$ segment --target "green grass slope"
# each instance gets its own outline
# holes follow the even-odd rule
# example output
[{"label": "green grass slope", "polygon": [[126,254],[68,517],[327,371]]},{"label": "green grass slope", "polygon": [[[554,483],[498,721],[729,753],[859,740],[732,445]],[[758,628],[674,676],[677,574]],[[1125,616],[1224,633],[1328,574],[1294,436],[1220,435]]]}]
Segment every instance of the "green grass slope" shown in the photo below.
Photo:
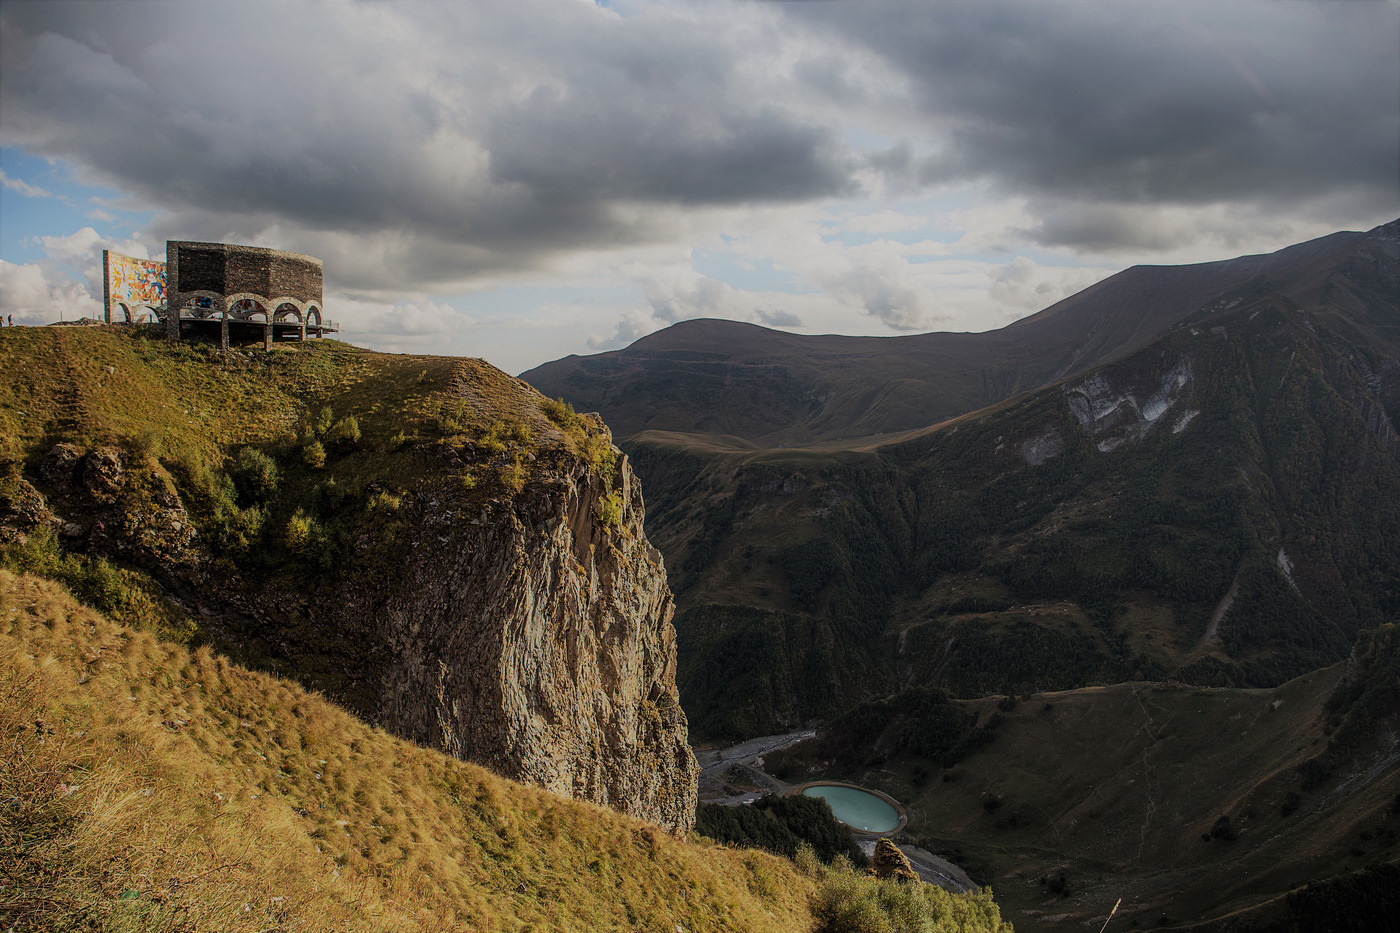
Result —
[{"label": "green grass slope", "polygon": [[[371,708],[385,646],[335,619],[351,588],[369,606],[393,593],[428,503],[446,510],[480,509],[493,501],[509,503],[562,470],[580,466],[606,475],[618,468],[608,433],[598,420],[581,418],[480,360],[381,354],[329,340],[222,354],[212,347],[171,341],[144,327],[7,328],[0,340],[0,564],[60,578],[115,618],[160,629],[167,636],[208,640],[245,662],[296,678],[359,711]],[[89,473],[97,455],[122,468],[112,489]]]},{"label": "green grass slope", "polygon": [[676,841],[650,824],[499,779],[484,769],[392,738],[293,684],[242,669],[204,650],[192,652],[114,623],[81,606],[53,583],[0,571],[0,712],[4,736],[4,814],[0,818],[0,919],[15,930],[490,930],[573,929],[804,930],[811,926],[806,902],[815,886],[784,859]]}]

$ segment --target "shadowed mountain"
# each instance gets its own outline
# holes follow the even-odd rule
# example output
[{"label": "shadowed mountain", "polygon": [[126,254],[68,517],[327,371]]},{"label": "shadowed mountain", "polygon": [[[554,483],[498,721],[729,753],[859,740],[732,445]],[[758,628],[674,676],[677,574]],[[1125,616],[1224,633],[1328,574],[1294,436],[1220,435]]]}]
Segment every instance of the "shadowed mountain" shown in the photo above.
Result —
[{"label": "shadowed mountain", "polygon": [[1370,237],[1371,272],[1358,249],[1355,270],[1312,285],[1354,305],[1351,313],[1305,306],[1278,293],[1198,312],[1142,348],[1108,364],[942,423],[890,437],[773,448],[722,436],[643,431],[625,444],[648,494],[648,534],[664,553],[677,597],[680,695],[700,734],[744,736],[785,730],[903,687],[937,686],[966,697],[1141,679],[1269,687],[1341,658],[1358,632],[1400,614],[1400,442],[1394,429],[1400,359],[1389,340],[1400,311],[1381,283],[1395,280],[1400,240]]},{"label": "shadowed mountain", "polygon": [[1195,313],[1222,311],[1276,292],[1309,310],[1345,313],[1365,341],[1400,346],[1400,324],[1366,309],[1394,306],[1394,283],[1379,273],[1400,232],[1400,220],[1367,233],[1341,232],[1270,253],[1188,266],[1134,266],[1046,309],[1000,329],[983,333],[937,333],[892,337],[813,336],[790,334],[740,322],[704,319],[681,322],[616,351],[549,362],[521,375],[546,395],[565,398],[581,410],[598,410],[621,437],[651,430],[732,435],[770,447],[905,431],[936,423],[1093,368],[1138,349]]}]

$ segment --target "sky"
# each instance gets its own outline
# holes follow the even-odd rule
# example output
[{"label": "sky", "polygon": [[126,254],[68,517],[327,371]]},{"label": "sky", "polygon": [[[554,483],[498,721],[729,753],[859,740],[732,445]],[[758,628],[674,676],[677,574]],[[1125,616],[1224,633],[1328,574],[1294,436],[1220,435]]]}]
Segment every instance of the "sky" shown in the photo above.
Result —
[{"label": "sky", "polygon": [[512,373],[564,356],[612,350],[682,319],[717,316],[797,332],[883,335],[999,328],[1135,263],[1176,264],[1265,252],[1341,229],[1364,230],[1400,217],[1400,0],[1093,2],[762,3],[554,0],[550,2],[105,2],[0,0],[0,313],[31,325],[100,314],[102,249],[162,260],[167,239],[237,242],[307,253],[324,260],[326,313],[352,342],[389,351],[479,356]]}]

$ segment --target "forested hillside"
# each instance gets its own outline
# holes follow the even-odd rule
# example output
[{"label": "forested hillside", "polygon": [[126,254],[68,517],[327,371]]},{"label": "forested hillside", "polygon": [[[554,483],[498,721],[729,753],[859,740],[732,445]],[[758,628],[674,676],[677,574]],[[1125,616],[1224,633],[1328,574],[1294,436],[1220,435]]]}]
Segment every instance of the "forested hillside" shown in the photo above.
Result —
[{"label": "forested hillside", "polygon": [[1357,633],[1400,614],[1400,451],[1373,376],[1395,364],[1337,324],[1277,296],[1191,321],[1124,360],[892,444],[868,450],[705,452],[641,438],[626,445],[648,487],[650,535],[665,552],[679,602],[680,690],[694,729],[703,734],[734,736],[771,732],[912,686],[938,686],[960,696],[1027,692],[1138,679],[1247,686],[1272,686],[1346,656]]}]

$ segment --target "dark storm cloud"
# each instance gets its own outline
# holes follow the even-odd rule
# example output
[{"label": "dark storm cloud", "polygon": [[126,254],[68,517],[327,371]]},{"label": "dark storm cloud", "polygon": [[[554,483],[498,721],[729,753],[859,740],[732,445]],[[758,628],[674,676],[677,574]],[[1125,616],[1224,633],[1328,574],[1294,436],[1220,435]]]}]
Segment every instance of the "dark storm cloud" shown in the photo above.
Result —
[{"label": "dark storm cloud", "polygon": [[1400,7],[1392,3],[1240,3],[813,4],[789,7],[792,14],[883,56],[908,82],[909,108],[929,146],[922,154],[905,143],[867,159],[897,187],[987,180],[1003,191],[1034,197],[1053,214],[1039,232],[1042,241],[1097,246],[1153,237],[1124,227],[1123,217],[1088,217],[1083,204],[1250,204],[1294,210],[1312,200],[1345,197],[1355,206],[1397,201],[1397,156],[1400,152]]},{"label": "dark storm cloud", "polygon": [[[3,139],[35,153],[68,159],[97,179],[164,209],[161,230],[188,236],[251,236],[271,228],[299,227],[298,243],[349,235],[381,238],[399,261],[372,272],[404,282],[529,268],[556,252],[642,244],[668,235],[663,209],[808,199],[852,191],[854,162],[833,129],[755,91],[744,77],[755,46],[777,41],[778,14],[742,5],[702,23],[686,8],[647,8],[625,19],[583,4],[493,5],[14,3],[4,6]],[[351,273],[370,276],[373,262]]]},{"label": "dark storm cloud", "polygon": [[[784,204],[857,194],[857,179],[881,178],[885,195],[974,182],[1027,200],[1034,222],[1021,235],[1038,242],[1097,250],[1179,243],[1193,229],[1152,215],[1160,207],[1236,205],[1252,217],[1326,206],[1329,220],[1395,201],[1400,105],[1395,3],[1160,3],[635,4],[624,17],[585,3],[34,3],[11,0],[0,8],[0,141],[56,158],[160,211],[154,234],[203,239],[268,237],[337,262],[350,286],[368,289],[478,280],[538,266],[569,252],[675,241],[696,209],[740,203]],[[875,281],[860,286],[898,326],[913,326],[909,301]]]}]

